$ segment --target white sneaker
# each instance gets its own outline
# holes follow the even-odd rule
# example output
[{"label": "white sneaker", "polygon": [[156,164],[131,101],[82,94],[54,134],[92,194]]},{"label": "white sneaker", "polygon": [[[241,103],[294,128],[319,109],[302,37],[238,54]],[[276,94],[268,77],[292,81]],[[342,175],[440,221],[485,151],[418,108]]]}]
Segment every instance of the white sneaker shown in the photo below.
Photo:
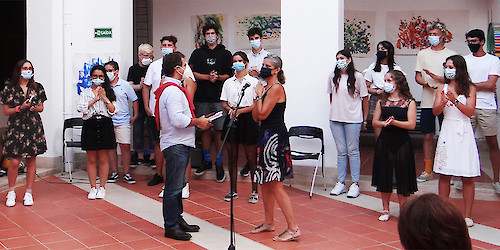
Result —
[{"label": "white sneaker", "polygon": [[15,206],[16,202],[16,195],[15,191],[9,191],[6,197],[6,205],[7,207],[11,207]]},{"label": "white sneaker", "polygon": [[426,173],[428,172],[423,171],[421,175],[417,178],[417,182],[424,182],[430,180],[432,180],[432,174]]},{"label": "white sneaker", "polygon": [[360,190],[358,184],[354,183],[352,183],[350,187],[348,192],[347,193],[347,197],[350,198],[357,198],[360,194]]},{"label": "white sneaker", "polygon": [[455,187],[457,190],[462,190],[463,189],[463,185],[462,181],[457,181]]},{"label": "white sneaker", "polygon": [[166,187],[163,186],[161,191],[158,196],[160,197],[158,198],[163,198],[164,194],[164,188]]},{"label": "white sneaker", "polygon": [[106,194],[105,188],[103,187],[99,187],[99,188],[96,195],[96,199],[104,199]]},{"label": "white sneaker", "polygon": [[182,190],[182,199],[188,199],[190,195],[189,188],[189,183],[186,183],[186,185]]},{"label": "white sneaker", "polygon": [[258,193],[254,192],[253,191],[249,199],[248,203],[255,204],[258,202]]},{"label": "white sneaker", "polygon": [[24,199],[24,206],[30,206],[34,204],[32,193],[25,193],[24,197],[23,201]]},{"label": "white sneaker", "polygon": [[493,188],[497,194],[500,194],[500,182],[494,182],[493,184]]},{"label": "white sneaker", "polygon": [[380,221],[384,221],[384,222],[389,220],[390,219],[390,215],[388,210],[384,210],[380,216],[379,216],[378,220]]},{"label": "white sneaker", "polygon": [[97,191],[98,190],[94,187],[92,187],[89,192],[88,197],[88,199],[92,200],[96,199]]},{"label": "white sneaker", "polygon": [[465,220],[467,227],[471,227],[474,226],[474,221],[470,218],[465,218]]},{"label": "white sneaker", "polygon": [[334,188],[331,190],[330,195],[336,195],[336,196],[346,192],[345,189],[345,184],[338,182],[337,182]]}]

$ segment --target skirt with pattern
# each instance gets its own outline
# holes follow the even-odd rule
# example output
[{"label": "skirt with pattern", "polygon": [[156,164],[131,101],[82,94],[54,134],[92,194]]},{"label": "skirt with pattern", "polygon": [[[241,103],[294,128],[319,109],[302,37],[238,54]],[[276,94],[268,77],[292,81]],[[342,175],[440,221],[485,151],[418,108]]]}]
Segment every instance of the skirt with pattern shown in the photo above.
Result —
[{"label": "skirt with pattern", "polygon": [[282,126],[272,127],[262,127],[259,132],[259,138],[257,148],[257,165],[255,173],[255,179],[257,183],[261,184],[274,181],[282,181],[287,177],[293,177],[290,146],[288,132],[284,124]]}]

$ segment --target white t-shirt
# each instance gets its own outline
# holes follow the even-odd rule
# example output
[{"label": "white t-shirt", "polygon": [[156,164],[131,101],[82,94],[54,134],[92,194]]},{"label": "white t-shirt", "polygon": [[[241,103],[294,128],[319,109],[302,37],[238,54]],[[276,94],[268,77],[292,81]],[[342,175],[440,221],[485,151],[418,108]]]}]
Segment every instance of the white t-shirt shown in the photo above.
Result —
[{"label": "white t-shirt", "polygon": [[[425,81],[429,83],[430,86],[437,87],[442,83],[436,81],[428,75],[423,71],[425,69],[438,76],[444,76],[444,68],[443,63],[445,63],[446,58],[453,55],[456,55],[457,53],[447,48],[437,51],[433,50],[429,47],[420,51],[417,55],[417,59],[416,64],[415,71],[421,73]],[[435,95],[435,89],[430,87],[426,85],[427,86],[423,86],[421,106],[423,108],[432,108],[433,106]]]},{"label": "white t-shirt", "polygon": [[[374,89],[378,88],[379,89],[383,89],[384,84],[385,80],[384,81],[385,74],[389,71],[389,67],[390,66],[381,64],[381,68],[380,72],[373,71],[377,62],[373,62],[368,68],[363,71],[365,75],[364,74],[364,79],[369,82],[371,82],[371,84],[370,88]],[[398,65],[394,65],[394,70],[398,70],[402,72],[406,75],[406,74]]]},{"label": "white t-shirt", "polygon": [[[160,85],[162,77],[163,59],[164,58],[161,58],[151,63],[146,73],[144,81],[144,85],[151,86],[149,100],[149,107],[154,113],[156,102],[155,95],[154,93],[156,90]],[[195,80],[194,74],[193,74],[191,69],[190,69],[189,65],[186,64],[186,68],[185,73],[194,80]]]},{"label": "white t-shirt", "polygon": [[249,61],[247,68],[250,69],[251,67],[256,66],[259,71],[260,72],[264,58],[271,53],[263,49],[259,52],[260,53],[254,54],[252,50],[249,52],[247,54]]},{"label": "white t-shirt", "polygon": [[240,104],[240,108],[250,106],[254,104],[254,100],[256,97],[255,91],[255,87],[259,81],[255,78],[247,74],[243,77],[241,82],[234,76],[230,78],[225,81],[222,90],[220,100],[223,101],[227,101],[229,106],[234,108],[236,107],[242,91],[241,90],[243,86],[247,83],[251,85],[246,89],[242,100]]},{"label": "white t-shirt", "polygon": [[[466,61],[469,75],[473,83],[476,83],[488,81],[490,75],[495,75],[500,76],[500,62],[499,58],[489,54],[481,57],[477,57],[472,54],[469,54],[464,57]],[[496,110],[497,106],[495,98],[495,92],[485,91],[477,91],[476,108],[481,109],[489,109]]]},{"label": "white t-shirt", "polygon": [[368,96],[367,88],[362,74],[356,71],[355,76],[356,80],[355,85],[355,92],[353,96],[350,95],[347,88],[347,83],[348,75],[341,75],[337,91],[333,82],[333,72],[329,77],[329,83],[327,92],[332,95],[332,101],[330,109],[330,120],[339,122],[356,123],[360,123],[363,121],[362,102],[362,98]]}]

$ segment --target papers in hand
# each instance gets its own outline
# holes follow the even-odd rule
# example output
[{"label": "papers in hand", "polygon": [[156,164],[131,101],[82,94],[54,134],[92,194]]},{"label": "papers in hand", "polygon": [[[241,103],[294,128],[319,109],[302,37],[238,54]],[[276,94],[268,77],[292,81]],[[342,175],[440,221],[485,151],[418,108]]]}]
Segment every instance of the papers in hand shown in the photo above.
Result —
[{"label": "papers in hand", "polygon": [[215,120],[223,116],[223,111],[220,111],[212,115],[207,117],[211,122],[214,120]]}]

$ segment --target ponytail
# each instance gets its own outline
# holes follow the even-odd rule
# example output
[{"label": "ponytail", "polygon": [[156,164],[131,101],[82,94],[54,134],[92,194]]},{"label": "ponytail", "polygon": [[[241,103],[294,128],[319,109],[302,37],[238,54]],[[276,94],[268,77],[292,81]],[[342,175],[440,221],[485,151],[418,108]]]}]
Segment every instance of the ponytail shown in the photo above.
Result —
[{"label": "ponytail", "polygon": [[284,73],[282,69],[281,68],[277,75],[278,80],[280,83],[281,84],[285,84],[285,77]]}]

